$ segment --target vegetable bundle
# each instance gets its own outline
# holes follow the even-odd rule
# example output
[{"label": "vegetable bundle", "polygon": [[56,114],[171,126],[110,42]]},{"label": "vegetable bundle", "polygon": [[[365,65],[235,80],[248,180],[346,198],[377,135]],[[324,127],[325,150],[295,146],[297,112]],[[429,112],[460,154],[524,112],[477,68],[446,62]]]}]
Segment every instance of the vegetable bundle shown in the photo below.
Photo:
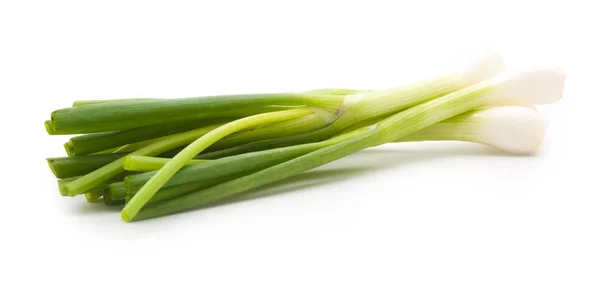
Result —
[{"label": "vegetable bundle", "polygon": [[322,89],[291,93],[236,95],[174,99],[135,99],[76,101],[72,107],[54,111],[45,125],[49,135],[78,134],[64,145],[69,157],[48,158],[48,164],[58,180],[59,192],[65,196],[84,195],[89,202],[103,200],[104,204],[123,206],[121,217],[126,222],[156,217],[225,202],[242,196],[248,190],[291,177],[367,148],[391,142],[408,142],[434,140],[453,140],[482,143],[515,154],[527,154],[535,151],[546,133],[546,121],[532,105],[551,103],[561,98],[565,79],[563,72],[555,68],[544,68],[518,73],[505,73],[502,58],[492,55],[464,68],[405,86],[387,90]]}]

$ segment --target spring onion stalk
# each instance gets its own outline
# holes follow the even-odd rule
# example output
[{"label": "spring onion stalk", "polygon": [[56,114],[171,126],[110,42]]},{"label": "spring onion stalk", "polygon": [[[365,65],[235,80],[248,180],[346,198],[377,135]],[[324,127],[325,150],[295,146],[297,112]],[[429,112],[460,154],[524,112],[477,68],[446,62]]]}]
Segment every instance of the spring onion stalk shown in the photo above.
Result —
[{"label": "spring onion stalk", "polygon": [[67,190],[66,187],[66,185],[80,177],[70,177],[66,178],[57,180],[58,189],[61,196],[70,196],[70,194]]},{"label": "spring onion stalk", "polygon": [[58,129],[56,129],[53,124],[52,120],[46,120],[44,123],[45,128],[48,135],[57,135],[74,134],[64,130]]},{"label": "spring onion stalk", "polygon": [[104,194],[103,197],[104,204],[108,206],[116,206],[125,204],[125,200],[123,199],[116,200],[111,197],[110,195]]},{"label": "spring onion stalk", "polygon": [[[123,180],[128,174],[127,173],[123,173],[123,174],[118,175],[111,179],[98,185],[95,187],[90,189],[83,193],[83,194],[96,192],[99,191],[97,190],[104,191],[110,183],[115,182],[119,180]],[[58,187],[59,193],[63,196],[67,196],[72,197],[76,195],[71,194],[66,188],[66,186],[71,182],[75,180],[80,177],[69,177],[71,178],[66,178],[57,180]]]},{"label": "spring onion stalk", "polygon": [[228,176],[220,177],[202,181],[189,183],[173,186],[161,188],[152,198],[148,203],[148,205],[159,203],[163,201],[171,199],[196,191],[200,190],[234,179],[241,177],[243,175],[230,175]]},{"label": "spring onion stalk", "polygon": [[512,154],[529,154],[535,152],[545,135],[547,127],[547,121],[533,107],[511,106],[500,106],[469,112],[430,126],[400,139],[401,142],[416,141],[431,141],[448,140],[474,142],[491,146]]},{"label": "spring onion stalk", "polygon": [[125,199],[128,194],[124,186],[124,184],[121,180],[121,182],[117,182],[109,184],[108,188],[105,191],[105,195],[109,195],[111,199],[116,200],[118,200]]},{"label": "spring onion stalk", "polygon": [[305,116],[314,112],[311,108],[298,108],[284,111],[260,114],[248,117],[231,122],[219,127],[194,141],[179,153],[156,173],[135,195],[126,205],[121,213],[125,220],[135,216],[139,211],[166,182],[189,161],[205,149],[219,140],[233,133],[243,130],[266,124],[285,121]]},{"label": "spring onion stalk", "polygon": [[[361,133],[360,130],[345,133],[324,141],[298,145],[237,155],[223,158],[185,167],[175,174],[165,185],[172,186],[184,184],[192,182],[199,182],[230,175],[256,171],[266,168],[322,148],[345,141]],[[133,193],[137,191],[149,180],[154,176],[156,172],[148,172],[146,173],[134,174],[124,178],[124,183],[129,193]],[[133,159],[129,162],[135,162],[137,159]]]},{"label": "spring onion stalk", "polygon": [[99,155],[108,154],[117,153],[119,152],[114,152],[119,148],[109,148],[111,149],[107,149],[100,151],[89,154],[92,155]]},{"label": "spring onion stalk", "polygon": [[165,136],[153,139],[147,140],[125,145],[117,148],[112,152],[116,153],[122,153],[133,152],[143,148],[160,141],[163,140],[170,138],[170,134],[169,136]]},{"label": "spring onion stalk", "polygon": [[389,115],[469,86],[491,77],[504,70],[504,65],[501,57],[497,55],[490,55],[462,69],[398,88],[357,94],[348,96],[339,111],[340,116],[330,125],[322,129],[292,136],[261,141],[207,153],[201,155],[200,159],[213,159],[250,152],[324,140],[342,132],[352,126],[370,119],[378,119]]},{"label": "spring onion stalk", "polygon": [[88,202],[93,203],[97,202],[104,194],[105,189],[103,188],[96,188],[92,190],[91,190],[87,193],[84,194],[84,196]]},{"label": "spring onion stalk", "polygon": [[[232,175],[209,179],[197,182],[193,182],[161,188],[152,198],[148,203],[148,205],[154,204],[159,202],[181,196],[188,193],[200,190],[243,176],[243,174],[235,174],[237,175]],[[127,200],[128,203],[133,194],[128,194],[122,182],[118,182],[110,185],[105,194],[109,195],[112,200]]]},{"label": "spring onion stalk", "polygon": [[158,125],[131,129],[127,130],[108,132],[81,135],[72,138],[65,144],[65,148],[69,156],[76,156],[89,154],[112,148],[120,147],[126,145],[149,140],[190,130],[213,124],[228,122],[232,120],[231,118],[218,118],[209,120],[193,120],[182,122],[168,122]]},{"label": "spring onion stalk", "polygon": [[48,164],[55,177],[60,178],[66,178],[84,175],[100,168],[124,156],[124,153],[117,153],[115,154],[87,155],[87,156],[68,157],[48,158],[47,159]]},{"label": "spring onion stalk", "polygon": [[[351,139],[307,154],[243,177],[230,181],[199,191],[143,208],[134,219],[137,220],[159,216],[209,205],[244,191],[290,177],[320,166],[372,146],[393,142],[436,123],[478,108],[482,108],[502,103],[510,103],[516,100],[524,100],[538,104],[550,103],[560,98],[564,84],[564,75],[561,71],[553,69],[543,69],[514,75],[501,75],[447,95],[410,108],[389,117],[372,126],[367,127],[367,131]],[[127,222],[132,221],[133,216],[122,213],[122,219]]]},{"label": "spring onion stalk", "polygon": [[331,124],[335,119],[335,114],[323,110],[315,109],[316,113],[305,116],[301,118],[291,120],[274,124],[265,125],[255,129],[234,134],[223,139],[206,149],[206,151],[214,151],[220,149],[227,148],[253,142],[286,136],[290,136],[309,132],[326,127],[326,126]]},{"label": "spring onion stalk", "polygon": [[64,132],[73,134],[102,132],[128,129],[161,124],[165,118],[173,122],[200,118],[205,119],[220,117],[235,117],[248,116],[261,113],[284,110],[289,108],[278,106],[311,106],[333,111],[337,110],[343,101],[345,96],[326,94],[285,93],[281,94],[267,94],[239,95],[204,97],[177,99],[170,99],[152,100],[140,102],[129,101],[104,103],[86,106],[78,106],[54,111],[51,115],[51,121],[49,125],[57,132]]},{"label": "spring onion stalk", "polygon": [[[124,170],[128,171],[145,172],[155,171],[161,168],[171,160],[170,158],[165,158],[142,156],[132,155],[130,156],[126,156],[124,160],[123,165]],[[203,163],[207,161],[207,160],[192,159],[185,163],[185,165],[190,165]]]},{"label": "spring onion stalk", "polygon": [[[173,135],[167,138],[130,153],[130,155],[155,156],[173,149],[187,144],[206,134],[214,129],[219,127],[219,125],[212,125]],[[66,185],[66,189],[73,195],[80,194],[111,178],[124,171],[123,166],[124,156],[96,170],[87,174],[76,180]]]}]

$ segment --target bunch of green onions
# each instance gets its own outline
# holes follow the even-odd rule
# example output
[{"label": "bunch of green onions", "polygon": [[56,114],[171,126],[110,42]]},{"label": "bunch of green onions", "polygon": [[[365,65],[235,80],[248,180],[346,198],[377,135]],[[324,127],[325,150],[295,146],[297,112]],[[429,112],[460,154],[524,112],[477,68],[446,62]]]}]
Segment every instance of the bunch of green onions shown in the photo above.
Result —
[{"label": "bunch of green onions", "polygon": [[79,134],[64,144],[68,157],[48,158],[48,164],[58,180],[59,192],[65,196],[84,195],[89,202],[102,201],[109,206],[122,206],[121,217],[126,222],[151,218],[222,203],[241,197],[248,190],[291,177],[367,148],[391,142],[408,142],[434,140],[453,140],[482,143],[515,154],[528,154],[535,151],[546,133],[546,122],[532,105],[553,103],[562,96],[565,76],[559,69],[545,68],[519,73],[504,73],[503,59],[493,54],[461,69],[401,87],[387,90],[321,89],[303,92],[220,96],[174,99],[135,99],[76,101],[72,107],[54,111],[45,125],[49,135]]}]

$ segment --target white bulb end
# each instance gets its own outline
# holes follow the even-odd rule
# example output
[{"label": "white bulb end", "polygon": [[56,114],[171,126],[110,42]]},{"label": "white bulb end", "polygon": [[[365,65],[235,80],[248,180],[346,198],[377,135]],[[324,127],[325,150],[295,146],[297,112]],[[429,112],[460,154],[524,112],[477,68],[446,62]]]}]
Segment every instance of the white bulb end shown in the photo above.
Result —
[{"label": "white bulb end", "polygon": [[472,117],[477,119],[477,130],[481,143],[487,144],[513,154],[530,154],[535,152],[541,143],[546,133],[548,123],[545,118],[534,109],[530,107],[509,106],[497,107],[490,108],[474,113]]},{"label": "white bulb end", "polygon": [[497,77],[494,92],[492,97],[496,98],[494,101],[501,104],[512,104],[519,100],[523,100],[535,104],[548,104],[558,101],[562,96],[566,78],[566,74],[560,68],[553,67],[506,75],[504,74]]}]

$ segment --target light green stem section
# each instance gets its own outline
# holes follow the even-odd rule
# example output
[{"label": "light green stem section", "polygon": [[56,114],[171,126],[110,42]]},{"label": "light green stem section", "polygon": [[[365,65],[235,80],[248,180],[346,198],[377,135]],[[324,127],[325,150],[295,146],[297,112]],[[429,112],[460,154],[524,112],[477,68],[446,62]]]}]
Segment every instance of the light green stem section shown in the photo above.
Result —
[{"label": "light green stem section", "polygon": [[83,194],[88,202],[93,203],[97,202],[100,197],[102,197],[106,189],[102,188],[91,189],[88,193]]},{"label": "light green stem section", "polygon": [[[156,171],[160,169],[172,159],[170,158],[162,158],[156,157],[140,156],[133,155],[129,156],[126,156],[123,164],[123,168],[128,171],[147,172],[152,171]],[[185,163],[186,166],[189,165],[202,163],[208,161],[206,160],[192,159]]]},{"label": "light green stem section", "polygon": [[304,116],[313,113],[313,110],[309,108],[299,108],[284,111],[269,113],[255,115],[231,122],[222,126],[199,138],[184,149],[179,153],[169,162],[158,171],[134,196],[125,207],[121,213],[123,220],[130,221],[139,211],[167,181],[191,159],[208,147],[224,137],[236,132],[264,124],[284,121]]},{"label": "light green stem section", "polygon": [[484,81],[474,85],[447,95],[407,109],[400,113],[394,115],[378,123],[378,127],[380,131],[381,144],[393,142],[412,133],[442,121],[469,111],[489,105],[489,99],[484,97],[492,92],[495,83],[488,81]]},{"label": "light green stem section", "polygon": [[[155,156],[181,146],[188,144],[220,126],[221,125],[212,125],[185,132],[176,134],[137,150],[129,154],[130,155]],[[124,156],[94,171],[89,173],[74,181],[66,185],[66,189],[73,195],[82,193],[88,190],[118,174],[124,171],[123,166]]]},{"label": "light green stem section", "polygon": [[125,145],[120,147],[113,151],[113,153],[133,152],[137,150],[141,149],[157,142],[170,138],[170,136],[163,136],[165,137],[161,137],[143,141]]},{"label": "light green stem section", "polygon": [[227,148],[258,141],[300,134],[320,129],[329,125],[335,120],[335,114],[323,111],[319,114],[311,114],[304,117],[258,127],[258,128],[230,135],[206,149],[207,152]]}]

